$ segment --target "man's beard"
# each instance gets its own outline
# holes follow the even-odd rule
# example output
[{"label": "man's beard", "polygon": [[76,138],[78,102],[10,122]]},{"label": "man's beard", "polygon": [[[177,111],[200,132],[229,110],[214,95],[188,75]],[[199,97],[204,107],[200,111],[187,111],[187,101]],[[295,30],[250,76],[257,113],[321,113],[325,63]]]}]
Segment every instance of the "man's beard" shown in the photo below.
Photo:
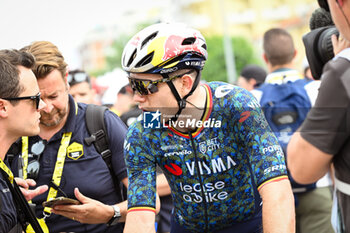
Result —
[{"label": "man's beard", "polygon": [[40,124],[41,124],[47,127],[52,127],[57,125],[61,123],[65,116],[66,116],[67,112],[66,108],[64,109],[58,110],[55,108],[50,113],[42,112],[41,113]]}]

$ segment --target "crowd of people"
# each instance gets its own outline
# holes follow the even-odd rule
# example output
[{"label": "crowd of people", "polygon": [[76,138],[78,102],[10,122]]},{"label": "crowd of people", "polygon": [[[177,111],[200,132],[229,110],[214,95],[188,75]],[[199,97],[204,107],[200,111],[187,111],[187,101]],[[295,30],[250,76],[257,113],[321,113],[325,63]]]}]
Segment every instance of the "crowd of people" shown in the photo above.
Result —
[{"label": "crowd of people", "polygon": [[[0,50],[0,232],[116,232],[137,233],[141,232],[178,233],[202,232],[225,233],[233,232],[248,233],[270,232],[275,233],[345,233],[350,231],[350,202],[349,151],[350,119],[349,115],[350,35],[350,0],[320,1],[320,6],[329,11],[340,34],[331,38],[335,56],[324,68],[321,80],[314,80],[306,68],[301,73],[294,63],[296,52],[292,36],[283,28],[270,28],[263,35],[263,58],[266,68],[256,64],[248,64],[242,69],[236,85],[217,81],[206,83],[200,75],[208,57],[206,40],[198,30],[179,23],[156,23],[141,30],[128,41],[124,48],[121,61],[129,82],[115,93],[116,101],[108,106],[92,107],[101,103],[88,73],[83,70],[70,70],[57,46],[48,41],[36,41],[22,48]],[[57,198],[62,201],[49,207],[45,204]],[[77,200],[77,204],[61,204],[69,198]],[[91,124],[98,128],[91,133]]]}]

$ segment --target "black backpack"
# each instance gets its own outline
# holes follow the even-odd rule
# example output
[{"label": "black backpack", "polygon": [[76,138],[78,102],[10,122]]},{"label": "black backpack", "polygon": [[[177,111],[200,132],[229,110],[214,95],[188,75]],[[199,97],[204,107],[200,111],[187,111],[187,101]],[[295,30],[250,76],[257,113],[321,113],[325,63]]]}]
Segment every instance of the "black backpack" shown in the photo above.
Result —
[{"label": "black backpack", "polygon": [[87,129],[90,135],[91,136],[84,139],[85,143],[89,146],[93,143],[97,152],[101,155],[106,164],[107,165],[113,179],[118,198],[121,202],[127,199],[127,188],[123,184],[114,174],[111,159],[111,152],[109,148],[109,141],[104,119],[105,112],[108,108],[104,106],[100,106],[89,104],[86,109],[85,118]]}]

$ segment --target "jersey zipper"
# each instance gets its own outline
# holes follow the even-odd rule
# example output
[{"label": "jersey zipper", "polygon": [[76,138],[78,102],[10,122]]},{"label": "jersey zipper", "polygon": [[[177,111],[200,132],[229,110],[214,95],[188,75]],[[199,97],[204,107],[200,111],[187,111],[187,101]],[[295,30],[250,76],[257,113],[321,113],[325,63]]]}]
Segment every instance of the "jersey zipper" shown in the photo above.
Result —
[{"label": "jersey zipper", "polygon": [[195,164],[198,176],[199,181],[201,186],[201,192],[203,200],[204,211],[205,219],[205,229],[204,231],[205,233],[208,232],[208,226],[209,228],[208,222],[208,218],[207,205],[205,197],[205,194],[203,188],[204,187],[203,184],[202,179],[199,168],[198,163],[199,163],[197,153],[195,146],[194,140],[193,139],[191,131],[189,134],[190,141],[191,139],[191,144],[193,151],[193,152],[195,156]]}]

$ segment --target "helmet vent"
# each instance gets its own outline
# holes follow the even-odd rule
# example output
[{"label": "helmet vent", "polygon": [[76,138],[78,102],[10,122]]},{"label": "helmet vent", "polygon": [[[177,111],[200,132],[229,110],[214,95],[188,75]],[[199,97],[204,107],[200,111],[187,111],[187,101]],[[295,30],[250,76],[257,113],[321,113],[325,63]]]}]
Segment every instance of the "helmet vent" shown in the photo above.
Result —
[{"label": "helmet vent", "polygon": [[146,56],[135,65],[135,69],[136,68],[140,67],[151,62],[153,58],[154,52],[152,52]]},{"label": "helmet vent", "polygon": [[141,45],[141,50],[143,48],[145,44],[146,44],[151,40],[157,36],[158,32],[159,31],[155,32],[150,35],[144,39]]},{"label": "helmet vent", "polygon": [[191,37],[184,39],[182,43],[182,45],[190,45],[195,43],[196,39],[195,37]]},{"label": "helmet vent", "polygon": [[138,50],[135,49],[130,58],[127,64],[127,67],[129,67],[134,60],[136,56],[136,51]]},{"label": "helmet vent", "polygon": [[203,48],[206,50],[207,50],[207,45],[205,44],[203,44],[202,47]]}]

